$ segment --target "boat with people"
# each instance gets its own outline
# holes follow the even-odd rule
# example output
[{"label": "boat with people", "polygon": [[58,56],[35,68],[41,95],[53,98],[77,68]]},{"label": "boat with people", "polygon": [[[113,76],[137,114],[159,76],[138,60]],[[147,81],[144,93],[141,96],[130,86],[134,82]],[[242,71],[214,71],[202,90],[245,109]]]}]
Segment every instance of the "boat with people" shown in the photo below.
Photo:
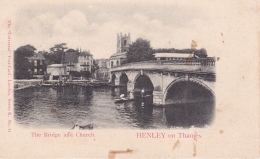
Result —
[{"label": "boat with people", "polygon": [[123,95],[122,93],[119,98],[116,98],[114,99],[115,103],[122,103],[130,101],[134,100],[129,98],[130,97],[125,97],[124,93]]}]

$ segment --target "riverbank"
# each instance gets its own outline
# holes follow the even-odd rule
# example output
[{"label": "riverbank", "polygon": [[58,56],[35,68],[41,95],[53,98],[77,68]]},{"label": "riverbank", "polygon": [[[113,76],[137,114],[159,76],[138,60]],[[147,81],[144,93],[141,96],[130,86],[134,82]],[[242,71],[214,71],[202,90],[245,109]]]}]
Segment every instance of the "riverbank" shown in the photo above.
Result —
[{"label": "riverbank", "polygon": [[[108,86],[109,86],[109,82],[108,81],[94,80],[76,80],[68,81],[64,82],[56,80],[48,80],[44,81],[40,79],[31,79],[29,80],[15,80],[14,83],[14,90],[18,90],[35,87],[46,86],[58,86],[73,85],[84,86],[91,87]],[[47,84],[49,85],[46,85]]]},{"label": "riverbank", "polygon": [[37,87],[41,85],[42,84],[42,80],[40,79],[32,79],[28,80],[14,80],[14,90],[19,90],[33,87]]}]

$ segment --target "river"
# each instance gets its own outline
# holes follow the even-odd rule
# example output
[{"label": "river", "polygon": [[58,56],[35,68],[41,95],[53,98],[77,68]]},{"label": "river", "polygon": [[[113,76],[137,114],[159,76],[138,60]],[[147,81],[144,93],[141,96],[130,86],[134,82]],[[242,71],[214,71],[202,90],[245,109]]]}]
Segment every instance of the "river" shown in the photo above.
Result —
[{"label": "river", "polygon": [[[121,88],[102,87],[98,88],[75,86],[67,86],[62,88],[42,87],[29,88],[21,90],[16,90],[14,93],[15,98],[14,107],[14,114],[15,122],[25,128],[54,128],[69,129],[73,127],[76,123],[80,125],[86,125],[92,123],[94,124],[94,129],[165,129],[176,126],[181,127],[189,127],[197,123],[198,123],[197,127],[203,127],[208,124],[212,117],[212,113],[201,120],[201,113],[195,113],[195,117],[200,118],[196,123],[197,118],[189,118],[188,116],[176,115],[176,111],[179,114],[190,114],[191,110],[187,111],[188,106],[180,107],[180,105],[169,105],[164,108],[158,107],[147,106],[141,102],[130,101],[130,102],[116,104],[113,99],[118,96],[125,90]],[[214,104],[206,102],[205,105],[214,105]],[[200,107],[204,103],[199,103]],[[199,122],[204,120],[208,120],[205,122]],[[196,121],[191,123],[189,120]]]}]

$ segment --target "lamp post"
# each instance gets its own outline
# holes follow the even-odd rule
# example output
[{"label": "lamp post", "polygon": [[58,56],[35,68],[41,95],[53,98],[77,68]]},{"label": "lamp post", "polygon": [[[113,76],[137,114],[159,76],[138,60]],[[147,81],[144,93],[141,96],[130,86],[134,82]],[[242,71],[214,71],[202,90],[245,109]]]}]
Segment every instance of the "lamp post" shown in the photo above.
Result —
[{"label": "lamp post", "polygon": [[145,90],[144,92],[144,87],[141,91],[142,99],[144,95]]}]

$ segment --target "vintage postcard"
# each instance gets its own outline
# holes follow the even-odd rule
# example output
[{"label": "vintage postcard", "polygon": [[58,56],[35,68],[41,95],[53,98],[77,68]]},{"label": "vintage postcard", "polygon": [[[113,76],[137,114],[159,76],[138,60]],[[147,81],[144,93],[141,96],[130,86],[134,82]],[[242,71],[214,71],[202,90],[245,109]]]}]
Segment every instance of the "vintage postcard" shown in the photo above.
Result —
[{"label": "vintage postcard", "polygon": [[0,59],[1,81],[0,136],[0,158],[170,158],[256,158],[260,156],[259,66],[260,44],[260,1],[208,1],[204,0],[184,1],[113,1],[38,1],[27,0],[25,1],[2,1],[1,10],[1,46]]}]

